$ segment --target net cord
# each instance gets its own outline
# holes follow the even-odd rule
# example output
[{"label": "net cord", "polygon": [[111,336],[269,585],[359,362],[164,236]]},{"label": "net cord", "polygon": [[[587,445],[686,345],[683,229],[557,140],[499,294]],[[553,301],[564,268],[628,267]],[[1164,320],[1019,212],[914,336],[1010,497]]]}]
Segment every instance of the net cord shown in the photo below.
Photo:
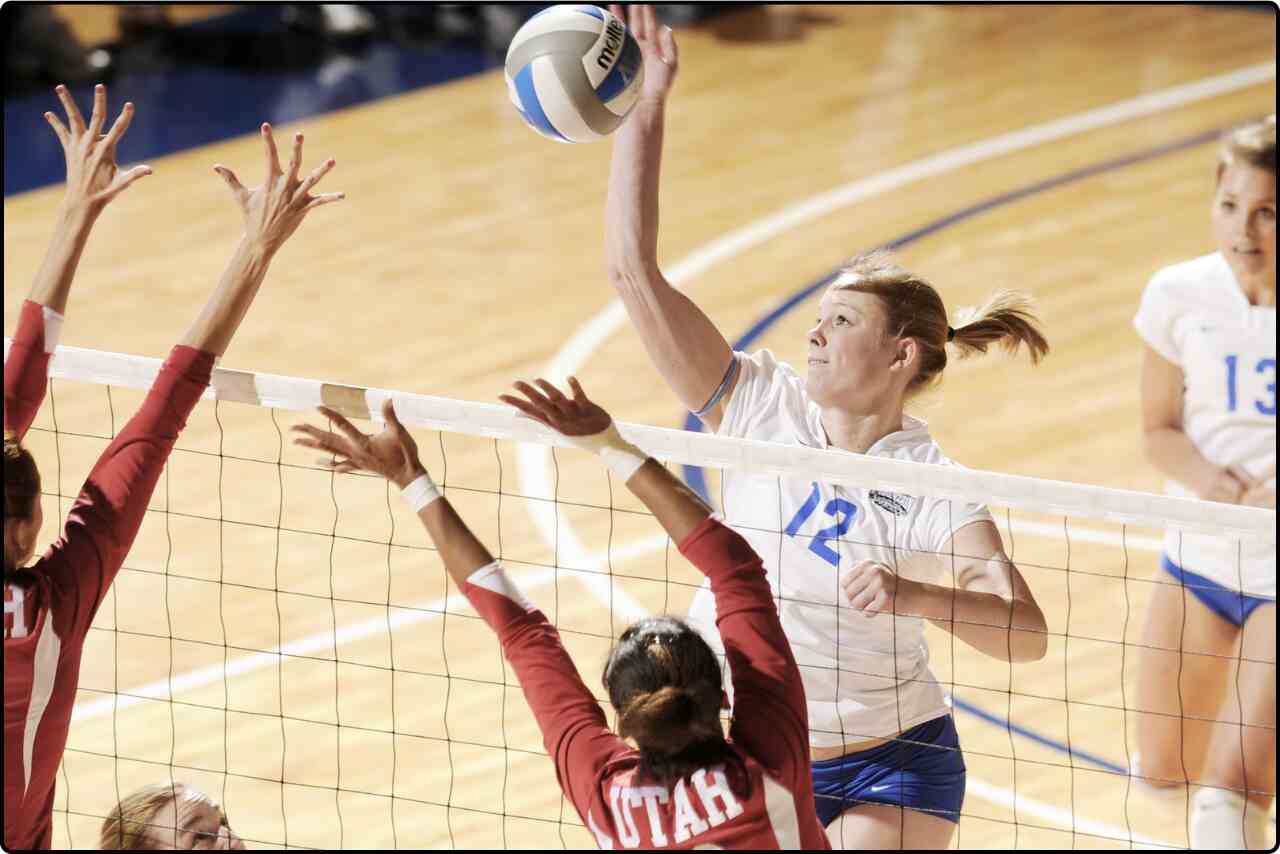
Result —
[{"label": "net cord", "polygon": [[[857,488],[873,481],[878,489],[943,499],[986,503],[1018,509],[1239,538],[1269,544],[1276,543],[1276,515],[1270,510],[1068,482],[794,446],[619,422],[620,433],[647,453],[667,463],[703,465],[767,475],[813,479]],[[374,420],[384,401],[393,397],[400,420],[407,425],[557,447],[571,447],[564,437],[504,406],[216,367],[205,398],[297,411],[309,411],[320,405],[330,406],[350,418]],[[144,390],[150,388],[162,364],[160,359],[59,345],[50,364],[51,377]],[[12,339],[5,337],[6,359]]]}]

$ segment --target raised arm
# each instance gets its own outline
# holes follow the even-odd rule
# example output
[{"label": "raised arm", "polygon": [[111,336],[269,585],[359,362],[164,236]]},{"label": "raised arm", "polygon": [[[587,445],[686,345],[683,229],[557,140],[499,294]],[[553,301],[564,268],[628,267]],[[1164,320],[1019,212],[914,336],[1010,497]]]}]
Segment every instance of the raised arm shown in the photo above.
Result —
[{"label": "raised arm", "polygon": [[54,582],[75,588],[80,610],[75,624],[85,630],[134,541],[162,469],[189,415],[210,381],[214,361],[225,349],[253,299],[274,253],[292,234],[312,207],[341,198],[341,194],[312,197],[307,193],[334,163],[329,159],[304,182],[296,180],[302,145],[301,133],[294,137],[294,157],[289,174],[280,173],[269,126],[263,125],[262,134],[269,166],[267,180],[253,191],[245,190],[226,167],[216,167],[234,190],[246,217],[244,234],[220,282],[193,328],[171,352],[142,406],[99,458],[68,517],[63,537],[50,549],[48,571]]},{"label": "raised arm", "polygon": [[1020,662],[1040,660],[1047,650],[1047,626],[1044,615],[1018,569],[1006,556],[998,530],[988,519],[967,525],[955,532],[950,552],[954,553],[956,587],[917,582],[896,576],[888,566],[872,561],[861,561],[840,579],[850,605],[870,617],[887,612],[925,618],[984,654],[1002,660]]},{"label": "raised arm", "polygon": [[65,86],[55,87],[66,114],[66,125],[51,112],[44,113],[63,149],[66,165],[66,187],[57,215],[53,237],[23,306],[5,367],[4,390],[5,429],[20,438],[24,436],[43,400],[50,356],[57,345],[71,285],[81,256],[95,221],[111,200],[138,179],[152,172],[146,165],[120,172],[115,161],[116,147],[131,123],[134,106],[129,102],[104,136],[102,132],[106,116],[106,91],[104,85],[95,86],[93,111],[87,125]]},{"label": "raised arm", "polygon": [[295,444],[331,454],[320,462],[340,473],[371,471],[394,483],[417,514],[439,552],[449,576],[496,633],[543,734],[545,747],[555,763],[561,785],[585,819],[590,787],[599,768],[615,754],[628,748],[608,729],[603,710],[583,682],[561,642],[555,627],[525,598],[431,480],[419,458],[416,443],[397,418],[392,402],[387,400],[381,412],[387,426],[377,435],[365,435],[334,409],[320,408],[337,431],[326,431],[310,425],[297,425]]},{"label": "raised arm", "polygon": [[762,561],[742,536],[715,520],[706,504],[673,474],[622,438],[608,413],[588,399],[575,378],[569,378],[572,399],[544,380],[537,380],[537,389],[525,383],[515,383],[526,399],[505,395],[500,399],[572,439],[579,447],[597,453],[653,514],[690,562],[709,578],[716,605],[718,626],[730,666],[736,696],[732,738],[756,759],[789,782],[798,783],[809,776],[809,747],[806,703],[799,671],[781,625]]},{"label": "raised arm", "polygon": [[[659,28],[651,5],[630,5],[628,27],[640,46],[644,63],[643,91],[629,118],[616,133],[610,174],[606,215],[606,242],[609,276],[654,365],[687,409],[698,413],[710,427],[717,429],[723,416],[723,406],[734,386],[732,350],[720,331],[693,301],[670,285],[659,268],[657,259],[658,195],[666,100],[678,68],[677,47],[670,27]],[[620,7],[610,7],[619,18],[625,15]]]},{"label": "raised arm", "polygon": [[134,106],[126,101],[120,114],[104,135],[102,131],[107,115],[107,95],[105,87],[100,84],[95,87],[93,109],[87,125],[66,87],[61,85],[55,89],[66,114],[66,126],[51,111],[43,114],[63,147],[67,170],[65,195],[59,207],[54,237],[28,296],[29,300],[64,315],[73,277],[90,232],[99,215],[112,200],[137,180],[152,173],[149,166],[139,165],[125,171],[119,170],[116,161],[116,148],[133,120]]},{"label": "raised arm", "polygon": [[251,190],[245,188],[230,169],[218,163],[214,169],[228,185],[244,217],[245,231],[214,293],[181,341],[182,345],[219,356],[223,354],[248,310],[275,254],[294,232],[312,209],[345,198],[341,192],[312,195],[311,191],[336,163],[331,157],[311,171],[305,179],[300,178],[303,142],[302,133],[294,134],[291,157],[287,171],[282,170],[271,126],[265,122],[260,129],[264,145],[266,174],[262,185]]}]

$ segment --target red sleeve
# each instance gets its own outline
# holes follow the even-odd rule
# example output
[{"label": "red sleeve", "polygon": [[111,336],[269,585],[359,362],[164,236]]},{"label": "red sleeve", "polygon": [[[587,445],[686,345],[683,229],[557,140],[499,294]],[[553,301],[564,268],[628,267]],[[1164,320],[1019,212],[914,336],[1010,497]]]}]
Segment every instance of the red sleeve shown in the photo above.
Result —
[{"label": "red sleeve", "polygon": [[139,410],[101,455],[68,515],[63,534],[44,556],[44,570],[58,591],[76,603],[72,630],[83,636],[132,545],[159,477],[186,420],[210,382],[214,355],[183,346],[175,346]]},{"label": "red sleeve", "polygon": [[499,637],[505,656],[511,664],[544,737],[544,745],[554,762],[560,786],[585,822],[598,777],[608,760],[631,749],[609,729],[602,709],[580,677],[555,628],[543,614],[526,601],[496,563],[473,574],[464,585],[464,594]]},{"label": "red sleeve", "polygon": [[810,777],[807,707],[798,666],[783,631],[761,559],[741,535],[709,516],[680,546],[681,552],[708,577],[715,600],[717,623],[730,668],[734,691],[734,707],[731,737],[736,744],[783,781],[805,783]]},{"label": "red sleeve", "polygon": [[25,435],[36,415],[45,395],[50,355],[46,350],[45,333],[44,307],[27,299],[22,305],[18,325],[5,361],[4,382],[4,430],[15,432],[19,440]]}]

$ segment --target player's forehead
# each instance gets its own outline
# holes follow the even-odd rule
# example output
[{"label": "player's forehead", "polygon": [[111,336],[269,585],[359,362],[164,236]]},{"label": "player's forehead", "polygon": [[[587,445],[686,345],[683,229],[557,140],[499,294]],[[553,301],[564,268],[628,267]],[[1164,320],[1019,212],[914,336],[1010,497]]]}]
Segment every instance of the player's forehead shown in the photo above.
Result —
[{"label": "player's forehead", "polygon": [[878,296],[837,284],[828,287],[820,299],[818,304],[819,312],[823,314],[828,314],[839,309],[852,310],[866,316],[879,316],[881,312]]},{"label": "player's forehead", "polygon": [[187,788],[177,788],[176,797],[165,802],[155,815],[153,822],[157,829],[172,831],[176,827],[180,832],[194,824],[211,819],[221,819],[221,810],[218,804],[201,791]]},{"label": "player's forehead", "polygon": [[1220,195],[1226,195],[1259,203],[1275,203],[1276,191],[1276,182],[1274,174],[1246,163],[1237,162],[1227,165],[1224,169],[1219,182],[1218,191]]}]

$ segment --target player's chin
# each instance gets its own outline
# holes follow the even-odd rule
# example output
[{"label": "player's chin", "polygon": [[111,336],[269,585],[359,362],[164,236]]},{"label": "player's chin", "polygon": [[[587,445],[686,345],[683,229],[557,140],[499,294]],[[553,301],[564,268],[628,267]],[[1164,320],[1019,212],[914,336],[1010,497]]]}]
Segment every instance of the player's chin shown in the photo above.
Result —
[{"label": "player's chin", "polygon": [[1250,275],[1254,275],[1269,269],[1275,270],[1275,256],[1269,256],[1262,252],[1232,252],[1227,255],[1230,265],[1237,274],[1244,273]]},{"label": "player's chin", "polygon": [[835,378],[826,375],[826,369],[815,370],[811,369],[805,381],[805,391],[809,398],[821,408],[837,407],[848,400],[847,382],[838,384],[831,381]]},{"label": "player's chin", "polygon": [[805,380],[805,390],[808,397],[820,406],[827,406],[832,390],[829,384],[822,375],[821,369],[817,371],[811,366]]}]

